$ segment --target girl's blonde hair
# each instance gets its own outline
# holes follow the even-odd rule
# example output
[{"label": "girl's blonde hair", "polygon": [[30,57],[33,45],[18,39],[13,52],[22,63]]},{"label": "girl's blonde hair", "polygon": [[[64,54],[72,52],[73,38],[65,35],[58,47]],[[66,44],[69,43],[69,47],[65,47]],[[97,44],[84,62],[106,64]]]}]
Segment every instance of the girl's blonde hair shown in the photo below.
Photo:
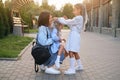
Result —
[{"label": "girl's blonde hair", "polygon": [[83,17],[83,19],[84,25],[83,26],[86,24],[88,20],[88,14],[87,16],[86,6],[80,3],[76,4],[75,3],[74,7],[81,10],[80,15],[84,16]]}]

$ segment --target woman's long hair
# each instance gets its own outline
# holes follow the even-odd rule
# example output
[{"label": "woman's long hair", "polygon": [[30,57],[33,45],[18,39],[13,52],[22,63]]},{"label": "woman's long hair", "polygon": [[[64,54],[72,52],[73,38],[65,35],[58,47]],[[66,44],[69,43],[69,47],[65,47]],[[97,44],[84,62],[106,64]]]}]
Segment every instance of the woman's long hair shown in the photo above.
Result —
[{"label": "woman's long hair", "polygon": [[48,27],[49,25],[50,12],[46,11],[44,11],[40,13],[38,21],[38,27],[40,27],[42,25]]}]

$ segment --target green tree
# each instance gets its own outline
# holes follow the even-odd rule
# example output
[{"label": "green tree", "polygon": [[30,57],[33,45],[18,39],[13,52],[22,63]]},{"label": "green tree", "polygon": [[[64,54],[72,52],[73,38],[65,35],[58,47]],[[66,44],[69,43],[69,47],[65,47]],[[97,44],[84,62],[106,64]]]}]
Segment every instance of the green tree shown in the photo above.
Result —
[{"label": "green tree", "polygon": [[3,20],[3,12],[4,10],[2,1],[0,1],[0,38],[3,38],[4,36],[5,28]]},{"label": "green tree", "polygon": [[4,6],[1,0],[0,3],[0,38],[2,38],[7,35],[8,35],[10,30],[9,31],[9,26],[8,21],[9,23],[8,19],[7,10]]},{"label": "green tree", "polygon": [[[11,2],[10,1],[6,1],[5,4],[2,3],[2,1],[0,1],[0,38],[3,38],[4,36],[7,36],[10,33],[10,28],[12,27],[13,24],[12,24],[11,11],[10,11],[12,9],[10,7]],[[5,5],[5,6],[4,5]]]},{"label": "green tree", "polygon": [[67,16],[69,18],[73,18],[74,16],[72,12],[73,12],[73,5],[69,3],[65,4],[65,5],[62,9],[62,11],[63,15]]},{"label": "green tree", "polygon": [[55,17],[59,17],[63,16],[62,12],[60,10],[57,10],[53,11],[53,16]]},{"label": "green tree", "polygon": [[42,4],[40,7],[40,11],[42,11],[46,10],[51,12],[52,14],[55,10],[55,6],[53,5],[51,5],[51,6],[46,3]]},{"label": "green tree", "polygon": [[6,14],[8,22],[8,26],[9,25],[7,29],[8,29],[8,33],[12,33],[13,31],[13,20],[11,15],[12,3],[10,0],[8,0],[6,1],[5,2]]},{"label": "green tree", "polygon": [[34,10],[34,5],[36,4],[32,3],[28,4],[30,5],[25,5],[22,7],[21,7],[19,11],[20,11],[20,13],[22,20],[23,23],[29,25],[30,29],[31,28],[33,27],[32,20],[32,15],[34,11],[33,8]]},{"label": "green tree", "polygon": [[4,10],[3,14],[4,12],[3,16],[5,17],[3,17],[5,29],[5,33],[4,33],[6,37],[10,32],[9,19],[9,9],[8,8],[4,8]]}]

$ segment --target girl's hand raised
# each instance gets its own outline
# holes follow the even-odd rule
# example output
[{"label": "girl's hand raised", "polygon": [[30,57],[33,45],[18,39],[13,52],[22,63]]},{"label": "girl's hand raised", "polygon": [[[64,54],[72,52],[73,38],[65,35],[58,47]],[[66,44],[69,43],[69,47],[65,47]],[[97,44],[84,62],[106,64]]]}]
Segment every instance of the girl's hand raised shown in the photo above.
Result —
[{"label": "girl's hand raised", "polygon": [[54,21],[58,20],[58,17],[54,17],[53,19]]},{"label": "girl's hand raised", "polygon": [[63,15],[64,19],[68,19],[68,18],[65,14],[64,17]]}]

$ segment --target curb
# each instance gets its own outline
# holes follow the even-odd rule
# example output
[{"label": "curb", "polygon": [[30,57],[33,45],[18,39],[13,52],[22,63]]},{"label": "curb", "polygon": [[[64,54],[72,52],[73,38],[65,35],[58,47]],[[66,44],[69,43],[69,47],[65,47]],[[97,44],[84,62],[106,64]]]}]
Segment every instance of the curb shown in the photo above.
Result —
[{"label": "curb", "polygon": [[20,60],[21,57],[32,44],[32,42],[35,40],[33,39],[34,40],[30,42],[20,53],[20,55],[19,53],[17,58],[0,58],[0,60],[4,60],[11,61],[15,61]]}]

